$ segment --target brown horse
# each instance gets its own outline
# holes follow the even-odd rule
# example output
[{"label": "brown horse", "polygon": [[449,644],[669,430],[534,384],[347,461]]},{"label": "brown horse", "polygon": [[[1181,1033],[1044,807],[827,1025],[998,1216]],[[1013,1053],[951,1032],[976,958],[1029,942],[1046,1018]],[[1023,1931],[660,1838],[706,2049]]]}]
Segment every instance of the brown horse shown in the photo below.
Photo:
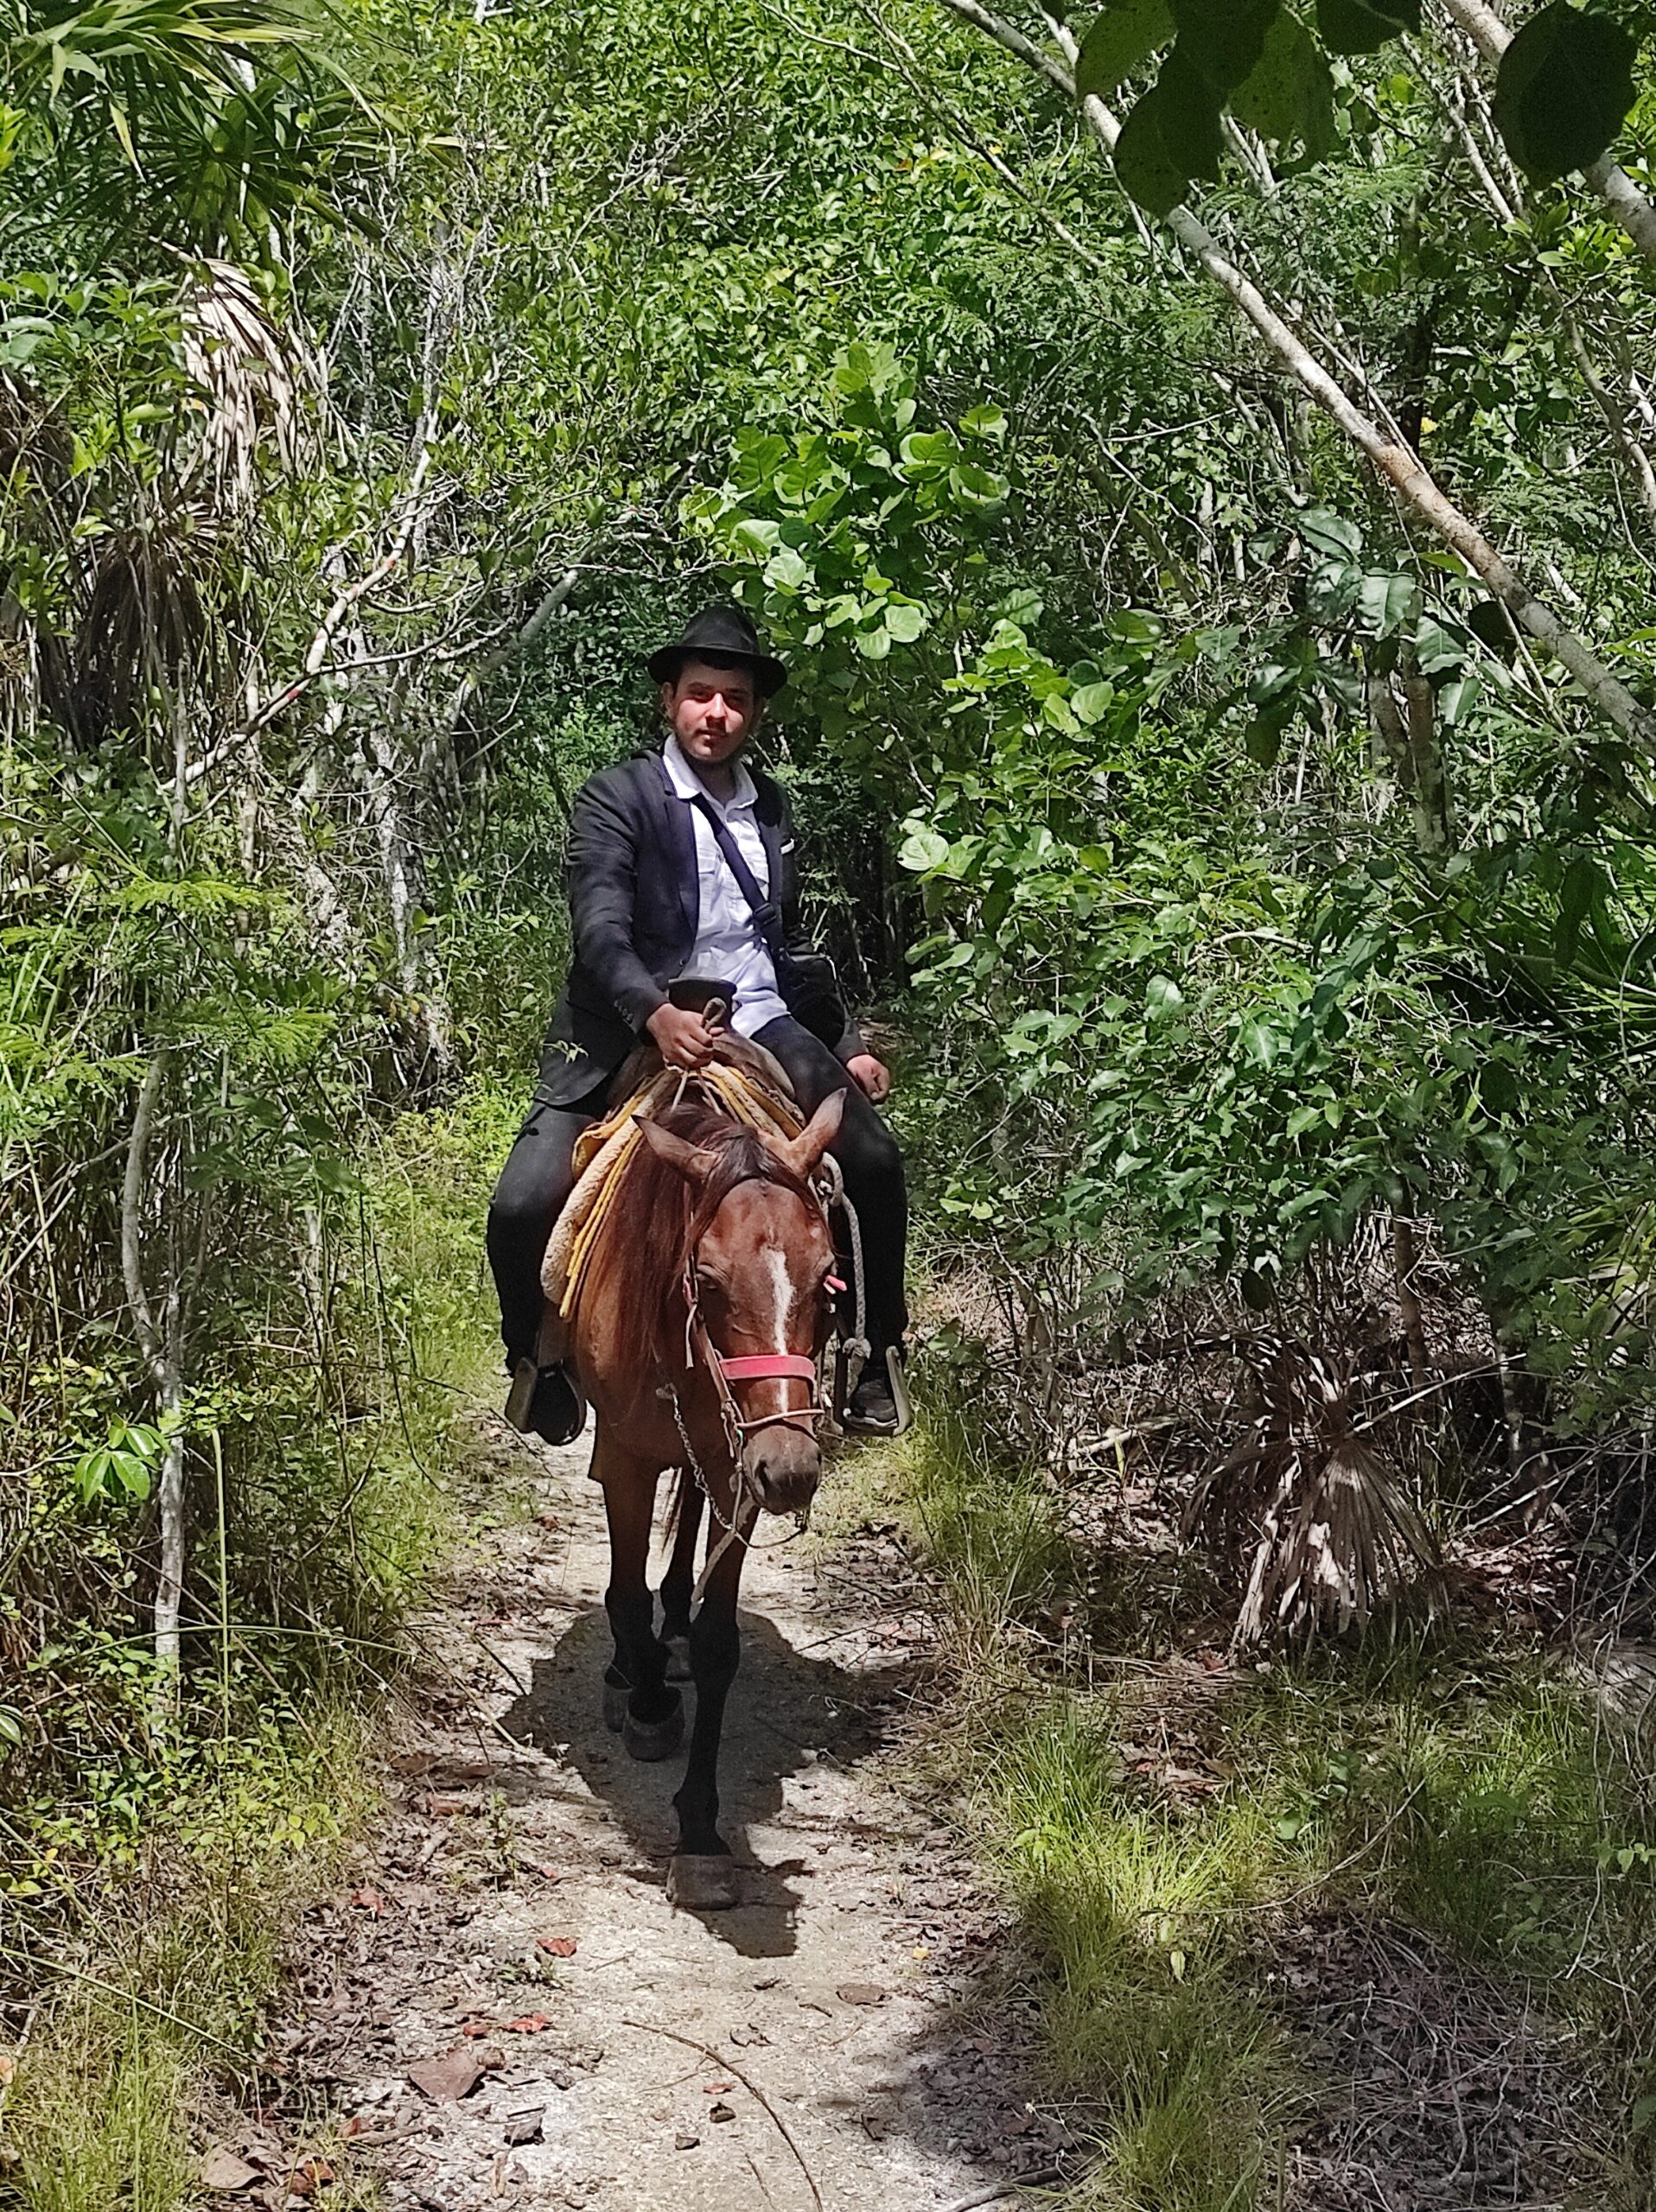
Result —
[{"label": "brown horse", "polygon": [[[844,1093],[832,1095],[795,1139],[755,1135],[713,1106],[688,1100],[648,1121],[593,1249],[572,1329],[572,1358],[597,1418],[591,1473],[604,1491],[612,1560],[606,1600],[615,1652],[605,1678],[606,1714],[634,1758],[666,1758],[683,1734],[682,1694],[667,1679],[669,1647],[655,1632],[646,1567],[659,1475],[681,1470],[672,1563],[661,1586],[666,1638],[686,1637],[697,1707],[686,1771],[675,1799],[680,1831],[667,1882],[670,1901],[697,1910],[732,1906],[739,1896],[734,1861],[717,1828],[717,1766],[724,1705],[740,1658],[736,1607],[748,1539],[761,1511],[803,1514],[820,1482],[815,1365],[831,1323],[834,1244],[824,1200],[812,1182],[843,1115]],[[691,1619],[695,1548],[704,1491],[713,1517],[700,1607]]]}]

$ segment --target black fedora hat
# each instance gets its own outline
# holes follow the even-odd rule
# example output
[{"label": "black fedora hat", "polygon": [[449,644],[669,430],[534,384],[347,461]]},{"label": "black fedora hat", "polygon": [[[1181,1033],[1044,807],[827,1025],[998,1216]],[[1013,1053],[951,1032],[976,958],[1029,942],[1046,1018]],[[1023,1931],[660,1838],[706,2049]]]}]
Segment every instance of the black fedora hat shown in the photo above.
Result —
[{"label": "black fedora hat", "polygon": [[674,682],[686,661],[700,658],[717,666],[736,664],[753,669],[762,696],[770,697],[781,690],[788,679],[785,664],[766,652],[752,620],[742,608],[727,604],[706,607],[692,617],[678,641],[659,647],[646,662],[650,675],[659,682]]}]

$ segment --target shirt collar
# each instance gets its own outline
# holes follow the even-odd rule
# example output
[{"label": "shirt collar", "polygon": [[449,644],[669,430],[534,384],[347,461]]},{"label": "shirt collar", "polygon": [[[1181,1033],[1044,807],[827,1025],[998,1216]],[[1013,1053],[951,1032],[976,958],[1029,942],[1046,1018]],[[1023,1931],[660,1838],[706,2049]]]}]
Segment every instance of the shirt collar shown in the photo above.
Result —
[{"label": "shirt collar", "polygon": [[663,760],[676,795],[688,801],[703,796],[727,813],[753,807],[757,798],[756,787],[744,763],[738,760],[736,766],[733,797],[728,803],[721,802],[705,787],[679,745],[675,734],[669,734],[663,747]]}]

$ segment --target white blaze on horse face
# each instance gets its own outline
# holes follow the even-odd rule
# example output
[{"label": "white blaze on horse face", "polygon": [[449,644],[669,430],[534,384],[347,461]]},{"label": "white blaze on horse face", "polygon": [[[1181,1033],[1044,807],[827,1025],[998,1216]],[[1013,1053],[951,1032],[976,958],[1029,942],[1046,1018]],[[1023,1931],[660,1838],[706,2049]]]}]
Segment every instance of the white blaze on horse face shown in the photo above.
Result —
[{"label": "white blaze on horse face", "polygon": [[795,1294],[786,1249],[779,1243],[767,1248],[765,1255],[772,1278],[774,1303],[772,1351],[786,1351],[787,1347],[787,1329]]}]

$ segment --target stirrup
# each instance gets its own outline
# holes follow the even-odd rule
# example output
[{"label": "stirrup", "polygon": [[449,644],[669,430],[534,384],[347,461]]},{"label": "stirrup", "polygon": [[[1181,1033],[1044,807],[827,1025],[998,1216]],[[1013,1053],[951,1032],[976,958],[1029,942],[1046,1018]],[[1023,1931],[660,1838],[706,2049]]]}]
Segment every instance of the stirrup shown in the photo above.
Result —
[{"label": "stirrup", "polygon": [[519,1358],[513,1368],[503,1415],[508,1425],[519,1433],[528,1433],[528,1419],[538,1376],[538,1369],[533,1358],[525,1357]]},{"label": "stirrup", "polygon": [[[585,1426],[588,1410],[586,1397],[575,1375],[564,1363],[555,1363],[538,1367],[532,1358],[520,1359],[514,1370],[506,1408],[506,1419],[520,1433],[536,1434],[545,1442],[557,1446],[575,1441]],[[555,1424],[557,1433],[551,1433],[539,1423],[546,1418],[547,1408],[540,1406],[540,1421],[536,1418],[543,1386],[554,1376],[568,1397],[567,1416]]]},{"label": "stirrup", "polygon": [[[843,1434],[871,1436],[887,1439],[901,1436],[912,1426],[913,1414],[903,1371],[904,1353],[901,1344],[886,1346],[884,1354],[888,1382],[895,1409],[895,1422],[889,1428],[863,1424],[851,1419],[850,1404],[869,1357],[868,1351],[854,1340],[841,1338],[836,1346],[832,1406],[834,1421]],[[852,1351],[858,1351],[856,1383],[852,1382],[850,1362]]]},{"label": "stirrup", "polygon": [[893,1434],[901,1437],[913,1424],[913,1412],[904,1376],[905,1357],[903,1347],[899,1344],[888,1347],[886,1356],[889,1383],[896,1409],[897,1421]]}]

